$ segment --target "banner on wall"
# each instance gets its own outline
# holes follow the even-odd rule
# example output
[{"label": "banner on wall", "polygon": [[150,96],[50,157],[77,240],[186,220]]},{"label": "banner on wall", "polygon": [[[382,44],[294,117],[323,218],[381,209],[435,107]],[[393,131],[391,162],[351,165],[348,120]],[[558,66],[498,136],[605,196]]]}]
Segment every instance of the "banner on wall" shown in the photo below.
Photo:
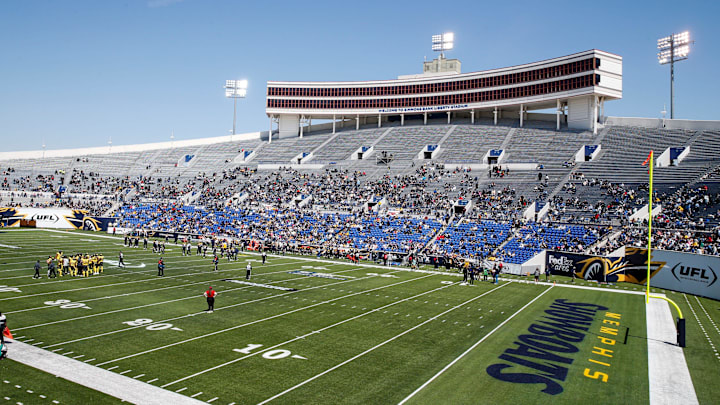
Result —
[{"label": "banner on wall", "polygon": [[[659,288],[668,289],[716,299],[720,299],[720,282],[718,278],[720,274],[720,257],[672,251],[658,250],[653,250],[651,260],[651,286]],[[640,283],[644,283],[647,271],[647,250],[642,248],[625,247],[625,256],[628,270],[643,274]]]},{"label": "banner on wall", "polygon": [[57,208],[35,208],[16,207],[12,208],[0,208],[0,221],[4,227],[19,227],[21,221],[35,221],[36,228],[73,229],[80,229],[98,231],[102,231],[107,230],[109,224],[115,221],[115,218],[91,216],[86,210],[77,210]]},{"label": "banner on wall", "polygon": [[546,258],[546,265],[552,274],[556,274],[570,276],[574,273],[576,277],[591,280],[603,282],[613,282],[624,281],[623,266],[624,261],[622,257],[605,257],[576,253],[553,251],[547,251]]},{"label": "banner on wall", "polygon": [[[653,250],[650,265],[651,286],[708,297],[715,299],[720,299],[720,257],[672,251],[658,250]],[[627,282],[645,285],[647,277],[647,248],[625,247],[625,256],[613,257],[605,257],[566,252],[547,251],[546,264],[552,274],[571,276],[574,272],[576,277],[588,280],[615,282]]]}]

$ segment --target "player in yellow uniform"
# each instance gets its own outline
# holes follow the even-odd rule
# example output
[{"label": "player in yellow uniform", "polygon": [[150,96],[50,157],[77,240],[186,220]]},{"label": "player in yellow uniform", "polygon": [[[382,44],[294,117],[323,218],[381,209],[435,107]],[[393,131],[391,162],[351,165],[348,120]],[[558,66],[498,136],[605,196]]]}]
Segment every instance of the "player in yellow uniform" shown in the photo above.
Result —
[{"label": "player in yellow uniform", "polygon": [[62,258],[63,256],[62,251],[58,251],[56,254],[55,258],[57,263],[58,263],[58,274],[61,278],[62,277],[64,269],[63,266],[63,262]]},{"label": "player in yellow uniform", "polygon": [[93,275],[97,275],[99,274],[98,269],[98,255],[96,254],[92,255]]},{"label": "player in yellow uniform", "polygon": [[75,257],[74,276],[78,276],[81,275],[79,271],[81,268],[81,256],[78,254],[77,253]]},{"label": "player in yellow uniform", "polygon": [[83,256],[81,260],[82,266],[83,272],[82,270],[82,275],[83,277],[87,277],[88,276],[90,261],[88,256],[86,255],[84,256]]},{"label": "player in yellow uniform", "polygon": [[102,273],[103,271],[104,255],[102,254],[98,254],[97,257],[97,261],[99,273]]},{"label": "player in yellow uniform", "polygon": [[69,259],[69,264],[70,270],[69,268],[70,275],[75,276],[77,275],[77,260],[75,256],[70,256]]}]

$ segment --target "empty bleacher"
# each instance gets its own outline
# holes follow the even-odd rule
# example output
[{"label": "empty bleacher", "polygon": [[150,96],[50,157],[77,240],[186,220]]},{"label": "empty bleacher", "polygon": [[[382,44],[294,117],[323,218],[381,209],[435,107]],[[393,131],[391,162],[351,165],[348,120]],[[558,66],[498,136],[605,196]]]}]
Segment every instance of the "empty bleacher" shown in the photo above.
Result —
[{"label": "empty bleacher", "polygon": [[456,163],[477,164],[482,163],[482,158],[489,149],[500,148],[509,130],[508,127],[462,125],[458,125],[452,133],[440,146],[441,150],[437,159],[449,163]]}]

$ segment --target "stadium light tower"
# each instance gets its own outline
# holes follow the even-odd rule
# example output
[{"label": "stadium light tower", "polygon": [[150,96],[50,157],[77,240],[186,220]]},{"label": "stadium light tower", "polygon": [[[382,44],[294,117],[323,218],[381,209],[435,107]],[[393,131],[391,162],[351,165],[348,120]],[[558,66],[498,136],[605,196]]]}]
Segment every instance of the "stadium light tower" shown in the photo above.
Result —
[{"label": "stadium light tower", "polygon": [[454,33],[449,32],[441,34],[432,36],[432,50],[435,51],[440,52],[440,59],[444,59],[444,51],[452,50],[454,46]]},{"label": "stadium light tower", "polygon": [[660,64],[670,64],[670,96],[671,98],[670,119],[674,119],[674,63],[684,60],[688,58],[690,44],[694,42],[690,40],[688,31],[671,35],[657,40],[658,58]]},{"label": "stadium light tower", "polygon": [[247,80],[226,80],[225,89],[225,97],[234,99],[234,107],[233,122],[232,135],[236,134],[236,113],[237,99],[246,97],[248,82]]}]

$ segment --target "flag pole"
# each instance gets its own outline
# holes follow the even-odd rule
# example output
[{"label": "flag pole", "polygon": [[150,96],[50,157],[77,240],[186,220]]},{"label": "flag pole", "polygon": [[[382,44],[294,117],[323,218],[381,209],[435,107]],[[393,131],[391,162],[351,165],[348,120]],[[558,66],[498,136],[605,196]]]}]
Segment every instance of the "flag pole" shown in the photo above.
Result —
[{"label": "flag pole", "polygon": [[653,187],[653,173],[654,159],[653,152],[651,149],[649,159],[649,184],[648,223],[647,258],[647,267],[646,290],[646,304],[649,304],[650,290],[651,266],[651,247],[652,225]]}]

